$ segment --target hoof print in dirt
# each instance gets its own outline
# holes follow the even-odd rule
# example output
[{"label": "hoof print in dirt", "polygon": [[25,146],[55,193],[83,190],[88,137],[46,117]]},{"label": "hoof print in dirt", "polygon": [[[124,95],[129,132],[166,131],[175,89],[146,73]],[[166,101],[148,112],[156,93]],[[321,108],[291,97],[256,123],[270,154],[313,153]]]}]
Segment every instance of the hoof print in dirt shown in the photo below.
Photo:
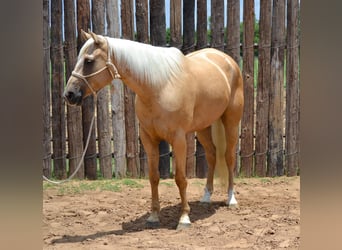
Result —
[{"label": "hoof print in dirt", "polygon": [[186,229],[191,227],[191,223],[179,223],[176,229],[177,230],[181,230]]}]

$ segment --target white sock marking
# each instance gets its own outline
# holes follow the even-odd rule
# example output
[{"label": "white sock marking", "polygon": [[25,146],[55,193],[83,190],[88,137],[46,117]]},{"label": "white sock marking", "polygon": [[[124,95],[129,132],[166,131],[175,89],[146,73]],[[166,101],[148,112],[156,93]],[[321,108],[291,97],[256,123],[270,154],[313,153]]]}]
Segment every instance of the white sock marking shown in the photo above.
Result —
[{"label": "white sock marking", "polygon": [[182,224],[191,224],[191,222],[189,216],[187,214],[183,214],[180,219],[179,223]]},{"label": "white sock marking", "polygon": [[235,198],[234,192],[233,190],[229,190],[228,193],[228,199],[226,204],[229,205],[236,205],[238,204],[236,199]]},{"label": "white sock marking", "polygon": [[211,194],[208,190],[207,187],[205,187],[204,192],[204,194],[201,200],[201,202],[206,203],[210,203]]}]

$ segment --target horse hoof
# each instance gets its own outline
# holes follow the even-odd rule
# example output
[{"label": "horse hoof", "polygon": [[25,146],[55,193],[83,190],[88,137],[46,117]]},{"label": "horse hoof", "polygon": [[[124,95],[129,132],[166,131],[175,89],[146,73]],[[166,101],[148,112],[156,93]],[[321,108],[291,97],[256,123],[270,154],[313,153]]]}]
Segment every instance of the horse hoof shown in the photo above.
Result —
[{"label": "horse hoof", "polygon": [[146,221],[146,227],[150,229],[155,229],[160,227],[160,222],[159,221],[149,222],[151,221]]},{"label": "horse hoof", "polygon": [[210,204],[211,202],[209,198],[209,200],[207,199],[202,198],[200,201],[200,203],[205,204]]},{"label": "horse hoof", "polygon": [[176,230],[181,230],[186,229],[191,227],[191,223],[179,223]]}]

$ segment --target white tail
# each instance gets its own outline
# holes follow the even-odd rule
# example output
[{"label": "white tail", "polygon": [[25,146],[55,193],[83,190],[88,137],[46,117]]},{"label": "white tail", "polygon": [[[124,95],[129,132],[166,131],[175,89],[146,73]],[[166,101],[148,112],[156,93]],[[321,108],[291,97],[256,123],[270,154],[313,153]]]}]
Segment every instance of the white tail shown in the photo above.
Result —
[{"label": "white tail", "polygon": [[215,144],[216,150],[216,160],[215,171],[215,175],[219,177],[220,183],[222,187],[226,191],[228,187],[228,175],[229,175],[225,157],[226,147],[226,139],[224,127],[222,122],[220,118],[211,126],[211,130],[214,146]]}]

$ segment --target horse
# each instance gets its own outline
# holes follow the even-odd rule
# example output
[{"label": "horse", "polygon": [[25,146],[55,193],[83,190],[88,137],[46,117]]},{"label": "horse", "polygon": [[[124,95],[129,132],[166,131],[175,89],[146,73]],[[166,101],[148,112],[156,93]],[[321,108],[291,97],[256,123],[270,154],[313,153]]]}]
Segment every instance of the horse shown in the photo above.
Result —
[{"label": "horse", "polygon": [[187,146],[186,137],[187,133],[196,132],[198,139],[203,146],[208,164],[207,178],[203,196],[201,202],[210,203],[210,199],[213,192],[213,185],[214,169],[220,170],[218,175],[227,188],[227,206],[234,206],[238,204],[234,194],[233,174],[236,160],[236,146],[238,139],[238,130],[243,111],[244,100],[242,75],[238,65],[230,56],[213,48],[205,48],[186,55],[176,48],[159,47],[128,40],[99,35],[90,31],[86,32],[82,30],[81,35],[85,42],[80,50],[74,70],[67,83],[63,95],[68,105],[81,105],[83,99],[89,95],[94,94],[107,85],[111,84],[112,80],[118,78],[132,90],[136,93],[135,107],[140,126],[139,135],[147,155],[152,199],[151,212],[147,220],[148,225],[158,226],[160,222],[159,218],[160,208],[158,186],[160,177],[158,168],[159,156],[159,144],[162,139],[172,145],[176,163],[175,178],[181,199],[181,213],[178,224],[177,230],[191,226],[189,215],[190,210],[186,193],[187,186],[186,171]]}]

